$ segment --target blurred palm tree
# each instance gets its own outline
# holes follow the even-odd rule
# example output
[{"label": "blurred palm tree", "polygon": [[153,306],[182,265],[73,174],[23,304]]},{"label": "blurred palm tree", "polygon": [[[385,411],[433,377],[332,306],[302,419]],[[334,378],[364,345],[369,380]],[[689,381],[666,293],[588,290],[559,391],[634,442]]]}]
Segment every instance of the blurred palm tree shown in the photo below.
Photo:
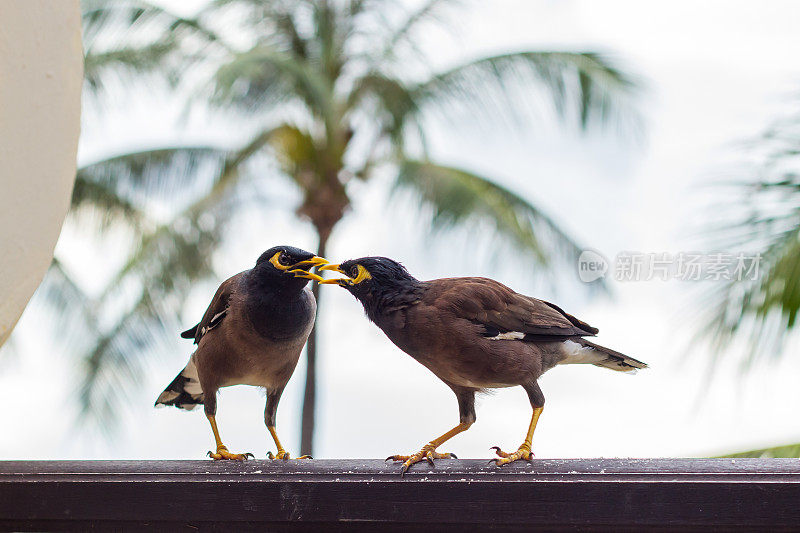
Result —
[{"label": "blurred palm tree", "polygon": [[744,368],[767,357],[776,359],[785,354],[785,343],[796,325],[800,306],[800,112],[775,123],[757,139],[744,144],[741,152],[747,155],[744,164],[738,165],[737,173],[746,172],[746,178],[728,183],[714,191],[720,200],[713,211],[716,219],[709,232],[712,242],[718,249],[742,251],[753,259],[751,275],[711,284],[705,296],[706,321],[701,321],[701,335],[711,341],[717,358],[726,353],[738,355]]},{"label": "blurred palm tree", "polygon": [[[704,297],[705,320],[700,321],[699,336],[711,341],[714,355],[712,366],[723,354],[739,357],[742,370],[769,359],[774,361],[793,352],[786,350],[786,344],[796,326],[800,304],[800,112],[794,112],[773,124],[758,138],[743,144],[742,151],[746,156],[744,164],[736,170],[747,174],[744,179],[728,183],[714,193],[723,198],[714,209],[717,220],[709,233],[717,249],[744,251],[754,258],[759,258],[755,275],[711,284]],[[800,457],[800,443],[735,453],[724,457]]]},{"label": "blurred palm tree", "polygon": [[[417,46],[420,30],[438,27],[445,0],[427,0],[413,9],[385,0],[216,0],[188,19],[142,0],[84,0],[87,93],[101,96],[121,87],[120,76],[167,79],[182,91],[192,90],[195,104],[206,105],[230,117],[250,133],[241,146],[171,146],[117,155],[79,169],[73,201],[73,218],[90,212],[102,227],[133,238],[138,244],[103,292],[90,298],[56,261],[47,294],[82,306],[81,327],[84,332],[86,373],[81,395],[84,411],[107,416],[139,373],[144,356],[162,339],[175,336],[178,313],[193,283],[215,276],[210,260],[232,218],[250,203],[261,205],[261,192],[281,179],[299,191],[298,218],[311,224],[318,237],[318,255],[325,255],[330,237],[350,206],[355,183],[373,182],[376,175],[394,176],[393,195],[401,191],[413,194],[423,212],[432,213],[433,228],[449,228],[466,224],[491,225],[502,241],[530,254],[539,264],[576,257],[578,246],[553,220],[516,192],[474,172],[437,163],[427,157],[423,112],[439,111],[444,116],[466,108],[472,116],[519,117],[527,103],[539,103],[567,121],[574,119],[581,128],[624,122],[637,116],[630,103],[635,86],[629,77],[596,52],[518,51],[478,58],[443,69],[433,69]],[[307,347],[307,372],[302,419],[301,453],[312,452],[318,339],[312,334]]]}]

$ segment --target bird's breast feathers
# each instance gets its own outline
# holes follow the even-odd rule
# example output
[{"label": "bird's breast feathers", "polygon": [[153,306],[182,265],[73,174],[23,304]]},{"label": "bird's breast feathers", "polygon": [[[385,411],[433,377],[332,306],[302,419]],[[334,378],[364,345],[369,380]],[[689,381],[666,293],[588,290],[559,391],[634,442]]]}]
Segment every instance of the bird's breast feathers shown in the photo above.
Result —
[{"label": "bird's breast feathers", "polygon": [[293,341],[301,339],[304,344],[313,326],[316,313],[316,301],[310,290],[306,288],[293,298],[285,298],[275,295],[254,295],[248,298],[244,306],[245,315],[253,328],[258,334],[267,339],[276,342]]}]

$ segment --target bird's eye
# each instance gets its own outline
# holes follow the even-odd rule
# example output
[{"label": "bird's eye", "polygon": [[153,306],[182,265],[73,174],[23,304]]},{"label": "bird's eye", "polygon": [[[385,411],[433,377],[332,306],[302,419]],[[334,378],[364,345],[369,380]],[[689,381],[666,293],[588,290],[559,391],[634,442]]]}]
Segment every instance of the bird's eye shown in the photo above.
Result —
[{"label": "bird's eye", "polygon": [[278,259],[279,263],[284,266],[289,266],[290,264],[290,259],[286,253],[281,253],[281,254]]},{"label": "bird's eye", "polygon": [[357,277],[359,272],[358,267],[356,264],[355,266],[351,267],[350,270],[350,276],[354,278]]}]

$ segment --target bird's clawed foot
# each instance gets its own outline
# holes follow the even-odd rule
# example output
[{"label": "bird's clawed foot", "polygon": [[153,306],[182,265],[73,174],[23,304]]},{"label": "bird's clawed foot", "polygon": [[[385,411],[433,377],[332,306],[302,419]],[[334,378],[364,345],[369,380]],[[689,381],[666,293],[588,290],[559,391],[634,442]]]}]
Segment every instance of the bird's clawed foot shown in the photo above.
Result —
[{"label": "bird's clawed foot", "polygon": [[503,451],[497,446],[490,448],[494,450],[499,457],[489,462],[493,462],[498,466],[502,466],[509,463],[522,459],[527,461],[531,461],[533,455],[529,444],[525,443],[520,446],[518,450],[510,454]]},{"label": "bird's clawed foot", "polygon": [[454,458],[458,459],[456,455],[451,453],[444,453],[436,452],[434,447],[429,444],[422,448],[419,452],[409,456],[401,455],[394,455],[387,457],[386,461],[390,460],[395,461],[404,461],[400,473],[404,475],[411,465],[426,460],[433,466],[434,464],[434,459]]},{"label": "bird's clawed foot", "polygon": [[[290,454],[284,450],[280,449],[282,450],[278,450],[277,455],[275,455],[270,451],[267,452],[267,457],[272,460],[276,459],[283,460],[287,460],[291,459]],[[311,455],[302,455],[296,459],[312,459]]]},{"label": "bird's clawed foot", "polygon": [[249,458],[254,458],[254,455],[251,453],[237,454],[229,452],[227,448],[223,445],[217,447],[216,453],[210,451],[206,454],[216,461],[219,460],[226,460],[245,461]]}]

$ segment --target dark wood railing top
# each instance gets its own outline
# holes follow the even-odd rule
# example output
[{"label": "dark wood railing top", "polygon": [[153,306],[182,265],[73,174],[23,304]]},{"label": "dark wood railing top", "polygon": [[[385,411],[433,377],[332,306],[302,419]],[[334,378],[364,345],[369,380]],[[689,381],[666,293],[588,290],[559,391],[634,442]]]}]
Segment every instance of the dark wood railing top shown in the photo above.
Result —
[{"label": "dark wood railing top", "polygon": [[469,531],[486,526],[498,531],[525,530],[535,526],[551,529],[721,529],[743,528],[800,529],[800,459],[540,459],[499,468],[485,460],[441,460],[434,467],[418,463],[402,478],[397,465],[377,460],[250,461],[246,463],[198,461],[0,461],[0,528],[21,530],[147,527],[167,530],[235,527],[239,529],[304,530],[340,530],[423,531],[440,530]]}]

